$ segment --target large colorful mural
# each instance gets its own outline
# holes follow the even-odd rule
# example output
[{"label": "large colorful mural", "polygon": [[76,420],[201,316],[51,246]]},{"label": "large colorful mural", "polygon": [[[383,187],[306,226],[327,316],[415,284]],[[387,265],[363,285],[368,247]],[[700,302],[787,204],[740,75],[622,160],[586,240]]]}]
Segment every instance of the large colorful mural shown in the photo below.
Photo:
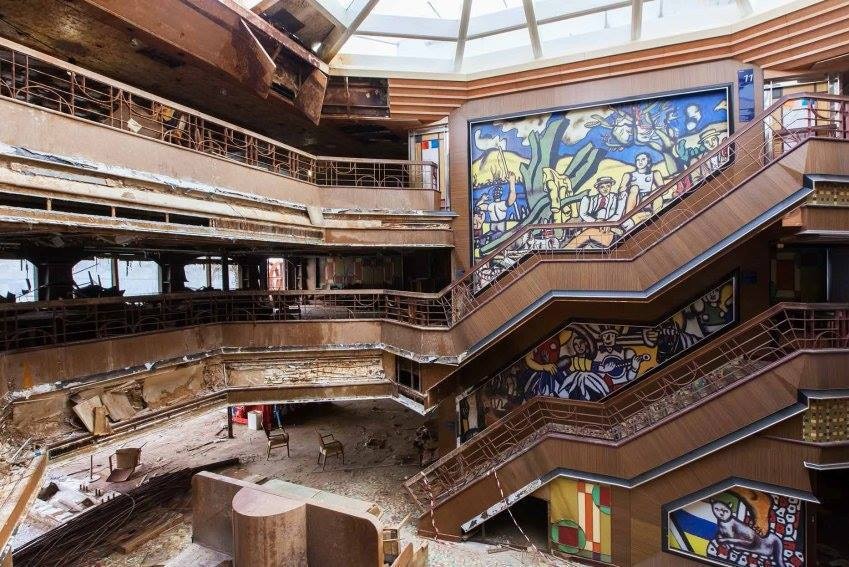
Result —
[{"label": "large colorful mural", "polygon": [[550,482],[549,519],[549,535],[552,550],[588,558],[596,561],[611,562],[611,519],[612,491],[610,486],[559,477]]},{"label": "large colorful mural", "polygon": [[[666,206],[674,199],[692,189],[700,179],[684,181],[658,196],[657,190],[707,152],[716,148],[729,134],[728,88],[722,87],[702,91],[473,123],[470,127],[470,170],[473,262],[486,257],[522,226],[538,223],[576,223],[575,229],[541,230],[527,236],[526,248],[572,249],[608,247],[618,238]],[[581,224],[619,220],[635,209],[640,211],[620,227],[597,227],[579,228]],[[721,154],[711,159],[711,166],[718,168],[728,161],[728,156]]]},{"label": "large colorful mural", "polygon": [[805,563],[805,527],[802,501],[797,498],[778,495],[742,487],[736,487],[669,512],[667,524],[667,547],[682,554],[720,564],[751,567],[802,567]]},{"label": "large colorful mural", "polygon": [[631,383],[736,321],[736,279],[732,276],[656,326],[586,323],[571,323],[499,373],[485,380],[458,400],[460,442],[464,442],[533,396],[549,396],[579,400],[596,401]]}]

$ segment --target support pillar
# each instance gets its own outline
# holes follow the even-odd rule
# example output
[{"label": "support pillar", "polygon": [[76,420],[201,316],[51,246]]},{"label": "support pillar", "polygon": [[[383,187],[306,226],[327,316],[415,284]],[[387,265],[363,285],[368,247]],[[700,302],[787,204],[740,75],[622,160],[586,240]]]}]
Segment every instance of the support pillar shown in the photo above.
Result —
[{"label": "support pillar", "polygon": [[247,290],[264,290],[268,289],[268,266],[266,258],[252,257],[247,257],[240,260],[239,267],[241,282],[241,288]]},{"label": "support pillar", "polygon": [[187,263],[186,259],[178,256],[163,255],[160,262],[162,278],[161,287],[163,293],[177,293],[186,291],[186,285],[185,266]]},{"label": "support pillar", "polygon": [[227,411],[227,423],[228,439],[234,439],[233,428],[233,407],[228,405],[226,409]]},{"label": "support pillar", "polygon": [[72,298],[74,289],[73,268],[79,260],[77,256],[68,254],[71,256],[62,259],[50,258],[42,258],[37,261],[37,280],[36,284],[39,299],[43,301]]}]

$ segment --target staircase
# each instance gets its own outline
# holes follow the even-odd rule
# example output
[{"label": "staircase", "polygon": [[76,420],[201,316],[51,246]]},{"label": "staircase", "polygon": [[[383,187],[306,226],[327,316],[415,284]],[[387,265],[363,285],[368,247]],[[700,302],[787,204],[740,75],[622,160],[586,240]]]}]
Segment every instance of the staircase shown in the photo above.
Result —
[{"label": "staircase", "polygon": [[[754,383],[755,379],[803,354],[849,355],[849,304],[783,304],[775,306],[700,349],[602,402],[587,402],[539,396],[533,398],[406,481],[405,485],[415,500],[430,515],[448,506],[457,507],[451,502],[472,485],[511,463],[516,463],[546,439],[568,439],[573,446],[605,446],[610,455],[640,436],[656,447],[659,441],[651,441],[652,433],[663,425],[672,423],[741,386]],[[691,439],[676,446],[662,445],[664,463],[696,450],[721,436],[743,428],[796,400],[795,390],[763,394],[766,405],[727,424],[716,421],[716,431],[703,432],[702,439]],[[613,470],[597,460],[559,462],[554,465],[587,467],[580,472],[610,475]],[[497,493],[482,501],[479,489],[473,501],[476,511],[463,507],[463,517],[471,517],[499,501]],[[430,524],[423,518],[424,527]]]}]

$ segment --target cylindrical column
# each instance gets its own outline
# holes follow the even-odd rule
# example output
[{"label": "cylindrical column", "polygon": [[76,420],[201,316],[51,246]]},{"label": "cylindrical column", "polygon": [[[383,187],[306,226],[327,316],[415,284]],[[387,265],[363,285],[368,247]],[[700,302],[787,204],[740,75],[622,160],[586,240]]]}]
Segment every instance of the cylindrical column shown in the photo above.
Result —
[{"label": "cylindrical column", "polygon": [[232,504],[233,508],[234,567],[255,567],[308,566],[307,542],[306,505],[307,504],[245,487],[234,496]]}]

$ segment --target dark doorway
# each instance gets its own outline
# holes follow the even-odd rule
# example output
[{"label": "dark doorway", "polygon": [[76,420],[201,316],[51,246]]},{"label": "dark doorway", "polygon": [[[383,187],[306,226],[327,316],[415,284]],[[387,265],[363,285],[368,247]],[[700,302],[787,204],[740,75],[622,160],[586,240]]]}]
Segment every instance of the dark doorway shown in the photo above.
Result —
[{"label": "dark doorway", "polygon": [[815,494],[822,504],[815,507],[813,518],[816,545],[815,550],[815,565],[825,567],[849,565],[849,516],[849,468],[844,470],[820,471],[815,472]]},{"label": "dark doorway", "polygon": [[[522,531],[537,548],[544,552],[548,552],[548,540],[547,536],[548,520],[548,501],[531,496],[527,496],[511,507],[515,523],[508,510],[503,511],[484,523],[470,540],[494,545],[505,544],[521,548],[527,548],[529,544],[527,539],[522,535]],[[517,529],[517,523],[521,530]]]}]

